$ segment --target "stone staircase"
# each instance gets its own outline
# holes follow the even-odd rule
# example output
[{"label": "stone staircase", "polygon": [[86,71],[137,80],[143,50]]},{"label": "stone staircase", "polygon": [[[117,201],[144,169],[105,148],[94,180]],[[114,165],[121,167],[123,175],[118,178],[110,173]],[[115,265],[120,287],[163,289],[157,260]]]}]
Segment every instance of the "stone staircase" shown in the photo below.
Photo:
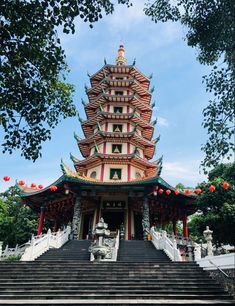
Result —
[{"label": "stone staircase", "polygon": [[37,259],[35,260],[40,261],[68,261],[72,260],[73,261],[77,260],[82,261],[90,261],[90,254],[88,251],[89,245],[90,247],[91,241],[89,240],[71,240],[61,247],[62,248],[56,249],[51,249],[47,252],[45,253]]},{"label": "stone staircase", "polygon": [[[119,257],[117,262],[89,262],[87,248],[90,242],[84,241],[71,241],[58,250],[50,250],[34,262],[0,262],[0,305],[38,305],[42,304],[51,305],[127,305],[136,304],[140,305],[183,304],[189,305],[196,304],[213,304],[232,303],[231,299],[196,263],[188,262],[171,262],[165,254],[152,248],[151,242],[135,241],[121,241]],[[141,252],[143,257],[142,263],[140,256]],[[77,258],[80,253],[81,259]]]},{"label": "stone staircase", "polygon": [[170,262],[170,260],[164,252],[160,250],[156,250],[154,246],[151,241],[133,240],[128,241],[123,239],[120,243],[118,255],[118,261],[133,262],[165,262]]}]

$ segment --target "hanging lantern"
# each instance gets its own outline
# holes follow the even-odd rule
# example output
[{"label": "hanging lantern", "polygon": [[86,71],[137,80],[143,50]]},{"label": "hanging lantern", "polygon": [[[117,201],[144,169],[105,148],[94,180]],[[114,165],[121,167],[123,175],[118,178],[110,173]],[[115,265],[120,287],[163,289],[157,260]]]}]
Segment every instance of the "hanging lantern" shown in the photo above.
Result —
[{"label": "hanging lantern", "polygon": [[38,187],[38,189],[43,189],[43,185],[39,184]]},{"label": "hanging lantern", "polygon": [[9,181],[10,179],[10,177],[8,176],[4,176],[3,179],[5,182]]},{"label": "hanging lantern", "polygon": [[30,187],[33,188],[37,187],[36,186],[36,184],[35,183],[31,183]]},{"label": "hanging lantern", "polygon": [[199,194],[203,191],[199,188],[198,188],[193,191],[197,194]]},{"label": "hanging lantern", "polygon": [[58,186],[53,186],[55,185],[51,186],[50,185],[50,190],[55,192],[58,188],[56,187]]},{"label": "hanging lantern", "polygon": [[158,193],[159,192],[161,194],[165,191],[163,189],[159,189]]},{"label": "hanging lantern", "polygon": [[167,189],[166,192],[167,195],[170,195],[171,194],[171,190]]},{"label": "hanging lantern", "polygon": [[222,184],[223,188],[226,189],[230,188],[230,184],[225,182],[225,183]]},{"label": "hanging lantern", "polygon": [[156,189],[153,193],[154,196],[157,196],[157,192]]},{"label": "hanging lantern", "polygon": [[214,192],[215,188],[216,190],[215,186],[211,185],[209,188],[210,193],[211,192]]},{"label": "hanging lantern", "polygon": [[185,189],[184,191],[185,195],[186,193],[187,195],[191,193],[192,192],[188,189]]},{"label": "hanging lantern", "polygon": [[17,183],[21,186],[24,186],[25,184],[26,183],[22,180],[21,180]]},{"label": "hanging lantern", "polygon": [[177,189],[174,191],[176,195],[180,194],[180,191]]}]

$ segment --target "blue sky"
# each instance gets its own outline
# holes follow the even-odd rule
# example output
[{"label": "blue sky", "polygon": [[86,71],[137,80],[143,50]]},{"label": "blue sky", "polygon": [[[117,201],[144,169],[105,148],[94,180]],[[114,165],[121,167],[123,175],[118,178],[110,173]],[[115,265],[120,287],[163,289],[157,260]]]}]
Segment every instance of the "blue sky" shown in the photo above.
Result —
[{"label": "blue sky", "polygon": [[[62,43],[67,55],[67,60],[70,70],[68,81],[75,85],[76,91],[74,95],[74,101],[80,113],[81,117],[85,118],[83,107],[81,103],[81,98],[86,99],[84,85],[89,83],[87,72],[93,74],[102,67],[105,57],[108,63],[113,64],[117,55],[117,50],[121,41],[124,45],[127,63],[131,65],[135,57],[137,68],[147,75],[153,74],[151,85],[155,87],[153,98],[157,102],[152,116],[158,119],[154,136],[162,135],[157,147],[154,159],[163,155],[163,166],[162,177],[173,185],[181,182],[188,186],[194,186],[205,178],[199,171],[200,160],[204,157],[200,147],[206,140],[207,136],[201,125],[203,108],[207,105],[209,98],[205,91],[205,87],[202,83],[202,76],[209,72],[209,68],[201,65],[196,61],[197,51],[187,46],[184,38],[186,31],[180,24],[172,23],[156,24],[142,12],[144,0],[133,0],[133,7],[117,6],[114,15],[106,16],[91,29],[88,25],[80,21],[76,21],[76,33],[72,35],[61,34]],[[0,176],[9,175],[11,179],[11,183],[0,182],[0,191],[4,190],[17,179],[23,179],[29,184],[33,182],[46,186],[51,183],[61,175],[60,164],[61,157],[72,169],[72,163],[69,158],[69,152],[81,159],[80,153],[73,137],[74,130],[78,135],[83,136],[78,119],[71,118],[62,121],[52,133],[52,140],[43,144],[42,157],[34,163],[26,160],[16,151],[11,155],[0,153]]]}]

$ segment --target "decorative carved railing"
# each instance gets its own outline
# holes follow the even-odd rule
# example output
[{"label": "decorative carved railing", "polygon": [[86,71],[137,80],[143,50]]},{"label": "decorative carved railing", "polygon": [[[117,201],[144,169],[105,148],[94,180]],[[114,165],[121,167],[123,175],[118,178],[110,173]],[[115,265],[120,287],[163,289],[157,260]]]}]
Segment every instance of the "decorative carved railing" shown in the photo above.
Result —
[{"label": "decorative carved railing", "polygon": [[175,239],[173,242],[167,237],[167,233],[164,231],[158,232],[160,231],[155,231],[153,227],[152,227],[150,231],[153,245],[159,250],[163,250],[169,257],[172,261],[182,261],[182,257],[181,257],[179,249],[177,248],[177,244]]},{"label": "decorative carved railing", "polygon": [[60,230],[53,234],[49,228],[48,233],[37,236],[32,236],[30,241],[20,246],[16,246],[15,248],[10,248],[7,246],[3,251],[0,244],[0,259],[4,260],[10,257],[19,257],[21,261],[33,261],[38,257],[51,248],[59,248],[63,245],[69,240],[69,236],[71,232],[71,227],[67,226],[64,230]]},{"label": "decorative carved railing", "polygon": [[6,248],[4,250],[0,250],[0,259],[4,260],[8,258],[14,257],[16,258],[20,258],[23,254],[25,251],[27,244],[24,244],[20,245],[16,245],[16,247],[14,248],[9,248],[7,244]]}]

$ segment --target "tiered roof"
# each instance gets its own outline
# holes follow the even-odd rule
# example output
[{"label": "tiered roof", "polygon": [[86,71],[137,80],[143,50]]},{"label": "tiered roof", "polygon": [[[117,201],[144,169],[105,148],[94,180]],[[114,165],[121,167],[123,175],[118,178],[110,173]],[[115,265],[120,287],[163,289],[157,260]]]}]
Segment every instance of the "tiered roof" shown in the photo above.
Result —
[{"label": "tiered roof", "polygon": [[[144,169],[146,173],[150,171],[155,174],[159,172],[161,168],[159,161],[151,162],[149,161],[153,156],[155,152],[155,147],[159,137],[153,141],[152,138],[156,121],[151,122],[152,108],[155,105],[150,105],[151,97],[153,90],[149,90],[150,82],[150,77],[146,76],[135,67],[135,63],[132,65],[126,65],[123,46],[119,46],[118,57],[116,61],[116,65],[105,64],[100,70],[91,76],[89,74],[91,87],[89,88],[85,87],[89,102],[83,102],[87,118],[86,120],[80,119],[81,125],[86,139],[82,139],[76,135],[75,136],[77,143],[82,155],[86,159],[74,162],[75,170],[81,172],[86,171],[87,168],[105,163],[123,163],[127,162]],[[91,149],[107,142],[113,142],[124,143],[129,142],[135,149],[132,153],[124,154],[107,154],[99,152],[90,155]],[[130,130],[123,132],[122,131],[112,132],[100,128],[109,123],[120,123],[118,122],[130,124]],[[107,106],[117,102],[128,107],[128,112],[116,113],[107,110]],[[137,148],[143,151],[144,156],[142,159],[137,153]],[[119,95],[114,93],[121,90],[125,90],[125,95]]]}]

